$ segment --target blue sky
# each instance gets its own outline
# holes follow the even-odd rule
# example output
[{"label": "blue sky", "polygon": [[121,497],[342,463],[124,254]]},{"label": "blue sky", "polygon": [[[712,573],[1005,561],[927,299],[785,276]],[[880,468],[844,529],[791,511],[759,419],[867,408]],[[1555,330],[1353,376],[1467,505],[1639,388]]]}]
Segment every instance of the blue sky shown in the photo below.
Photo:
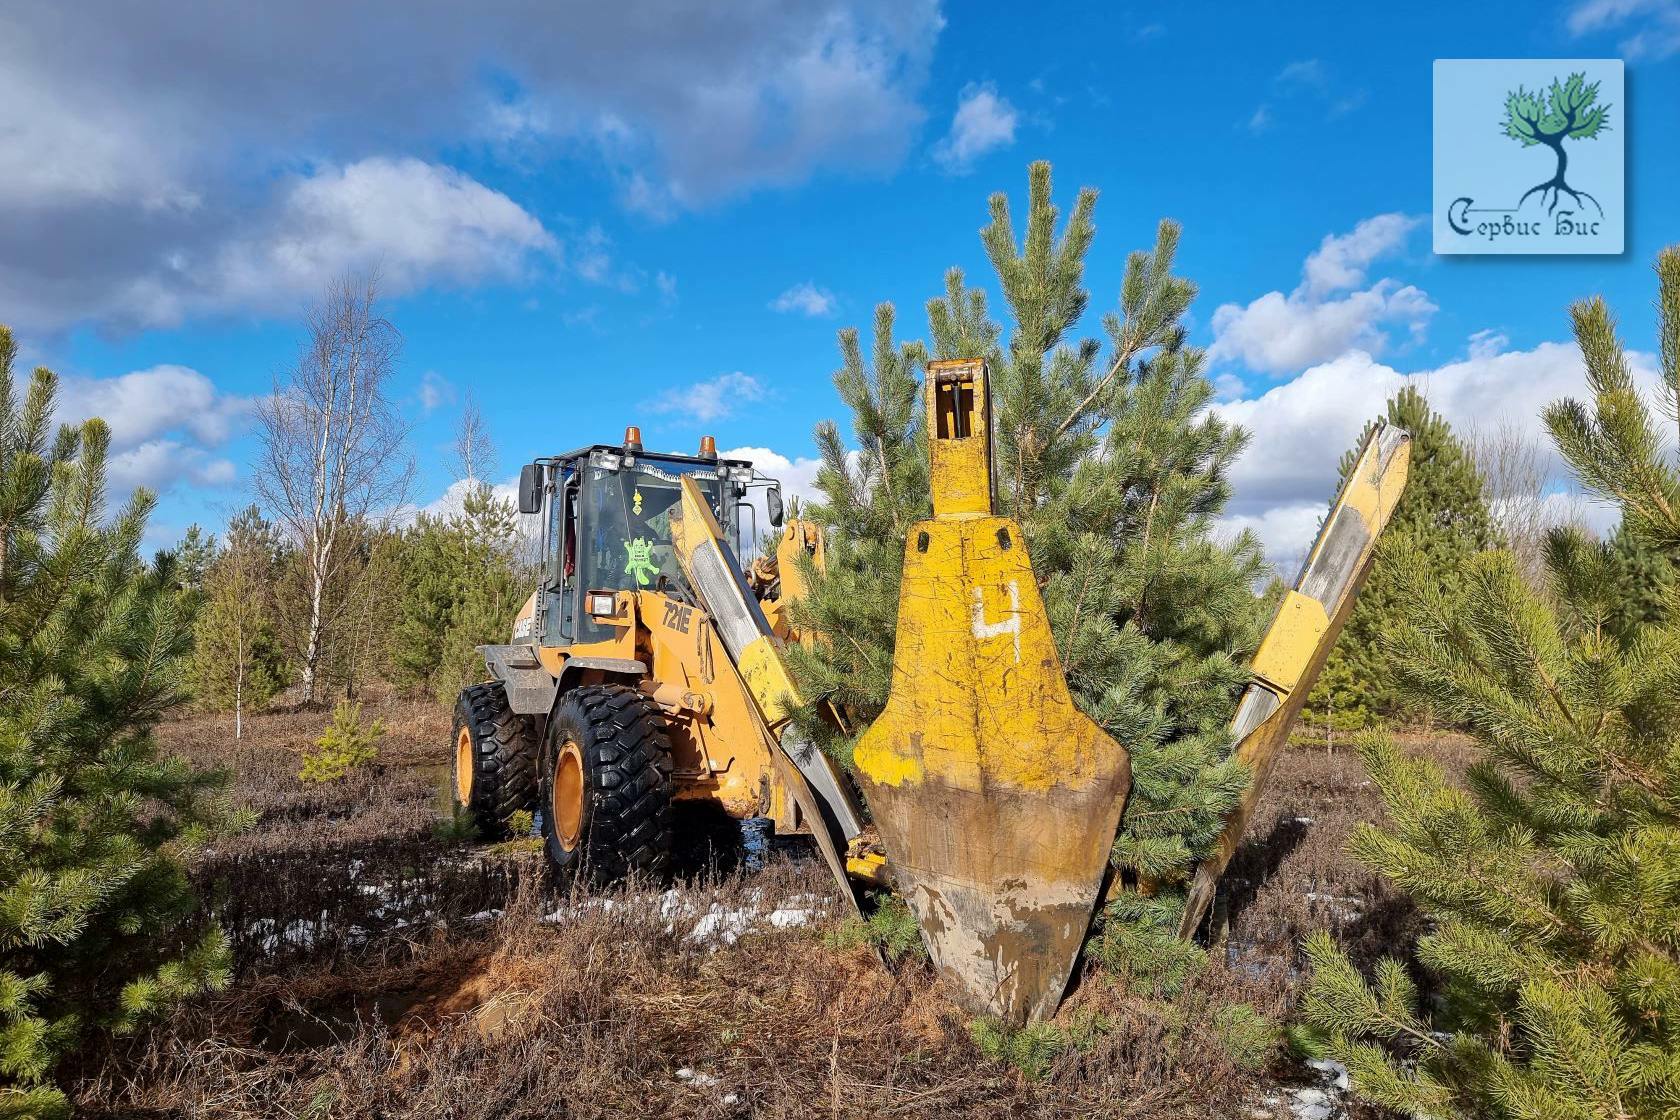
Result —
[{"label": "blue sky", "polygon": [[[1184,223],[1180,271],[1200,284],[1192,340],[1210,349],[1227,414],[1255,429],[1228,524],[1255,528],[1283,564],[1309,539],[1341,450],[1404,376],[1422,381],[1454,422],[1485,427],[1505,419],[1532,435],[1537,406],[1581,384],[1564,314],[1571,299],[1602,291],[1637,350],[1654,349],[1652,257],[1680,235],[1680,1],[1655,0],[1495,5],[1114,7],[1045,4],[1034,10],[858,0],[728,6],[479,4],[470,18],[440,4],[370,1],[348,17],[318,0],[145,13],[119,2],[68,7],[25,0],[0,19],[0,317],[18,332],[27,357],[65,376],[65,416],[104,411],[116,425],[119,486],[150,485],[163,493],[151,538],[165,544],[194,519],[213,525],[249,498],[250,406],[297,347],[299,309],[332,271],[379,263],[405,347],[397,388],[413,431],[420,505],[445,492],[451,429],[469,389],[487,417],[506,476],[528,457],[608,438],[639,422],[649,445],[688,450],[707,431],[724,447],[762,447],[795,488],[809,480],[812,424],[837,414],[834,332],[893,300],[906,335],[924,333],[922,306],[952,264],[991,286],[976,232],[995,189],[1022,204],[1028,160],[1050,158],[1060,200],[1087,184],[1102,191],[1088,272],[1092,335],[1114,301],[1126,252],[1147,244],[1160,216]],[[1436,57],[1625,57],[1628,101],[1611,118],[1628,146],[1629,246],[1621,258],[1437,258],[1429,252],[1431,65]]]}]

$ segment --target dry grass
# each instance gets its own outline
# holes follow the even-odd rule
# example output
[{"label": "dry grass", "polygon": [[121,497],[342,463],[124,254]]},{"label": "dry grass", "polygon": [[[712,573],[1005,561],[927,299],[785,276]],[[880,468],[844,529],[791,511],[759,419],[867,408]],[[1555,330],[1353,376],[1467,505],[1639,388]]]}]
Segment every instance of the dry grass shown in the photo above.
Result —
[{"label": "dry grass", "polygon": [[298,777],[303,755],[313,748],[328,718],[320,712],[274,713],[249,720],[244,738],[234,741],[226,718],[185,719],[163,726],[160,736],[165,746],[207,766],[225,767],[234,773],[233,800],[256,816],[255,826],[200,856],[194,871],[196,882],[233,941],[236,966],[243,977],[297,960],[319,967],[346,952],[361,952],[386,942],[430,937],[434,922],[456,919],[501,905],[514,881],[508,865],[438,841],[433,833],[443,814],[449,713],[432,704],[388,699],[365,705],[364,718],[381,720],[387,729],[374,764],[335,783],[306,782]]},{"label": "dry grass", "polygon": [[[1309,933],[1326,928],[1362,963],[1382,954],[1405,954],[1425,926],[1409,900],[1379,877],[1349,860],[1346,844],[1357,823],[1382,819],[1381,801],[1353,750],[1328,751],[1294,746],[1276,771],[1222,887],[1217,918],[1228,922],[1227,950],[1233,962],[1251,970],[1294,959],[1297,946]],[[1449,775],[1461,775],[1474,757],[1470,740],[1448,734],[1398,736],[1405,749],[1431,755]]]},{"label": "dry grass", "polygon": [[[1038,1079],[979,1053],[967,1018],[945,999],[925,963],[913,957],[889,971],[867,948],[831,949],[840,916],[819,863],[787,858],[755,878],[719,875],[690,883],[682,898],[691,909],[768,910],[776,900],[828,899],[810,924],[778,929],[760,920],[732,946],[688,939],[693,913],[672,919],[656,889],[625,887],[592,899],[554,897],[529,859],[487,859],[432,839],[447,717],[429,706],[386,703],[374,711],[391,729],[378,769],[340,788],[309,787],[296,780],[297,759],[318,733],[323,716],[264,716],[236,749],[217,725],[200,721],[171,725],[167,738],[183,751],[235,767],[238,797],[263,816],[260,827],[205,859],[197,874],[219,891],[215,906],[240,937],[240,978],[228,992],[198,1002],[146,1033],[84,1056],[73,1073],[80,1115],[108,1117],[603,1117],[657,1115],[709,1117],[1199,1117],[1247,1116],[1263,1085],[1292,1069],[1279,1050],[1272,1069],[1248,1070],[1217,1040],[1220,1009],[1240,1001],[1281,1022],[1296,999],[1298,942],[1308,931],[1327,927],[1358,952],[1405,951],[1421,924],[1406,902],[1347,860],[1342,847],[1355,821],[1376,817],[1377,799],[1352,755],[1295,750],[1279,767],[1226,893],[1227,950],[1172,1004],[1132,995],[1110,976],[1089,975],[1057,1019],[1083,1042],[1062,1051]],[[281,929],[314,913],[310,941],[269,946],[246,930],[267,918]],[[1415,743],[1461,769],[1463,745],[1433,739]],[[497,919],[468,920],[493,904],[506,909]]]}]

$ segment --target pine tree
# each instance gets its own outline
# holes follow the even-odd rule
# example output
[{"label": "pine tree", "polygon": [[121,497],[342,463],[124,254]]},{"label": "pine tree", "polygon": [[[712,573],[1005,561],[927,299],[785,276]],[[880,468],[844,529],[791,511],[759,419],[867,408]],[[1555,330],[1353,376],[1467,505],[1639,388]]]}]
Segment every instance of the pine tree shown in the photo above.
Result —
[{"label": "pine tree", "polygon": [[[895,311],[889,303],[876,310],[872,364],[864,361],[856,329],[844,328],[838,335],[843,365],[833,378],[842,400],[852,412],[857,452],[850,451],[833,420],[820,422],[814,434],[823,461],[814,485],[823,498],[807,507],[803,515],[828,528],[826,571],[806,573],[813,592],[793,609],[801,629],[824,636],[815,649],[789,646],[790,658],[813,695],[825,695],[860,729],[879,715],[888,698],[905,535],[916,521],[931,514],[925,433],[922,426],[917,370],[925,359],[923,344],[894,341]],[[813,724],[806,730],[849,767],[852,737],[830,736],[825,725]]]},{"label": "pine tree", "polygon": [[986,297],[954,269],[946,275],[945,294],[927,305],[932,346],[894,342],[891,305],[877,310],[872,366],[864,362],[855,332],[842,332],[837,388],[852,414],[857,450],[848,450],[833,423],[816,430],[824,462],[810,516],[831,527],[827,567],[797,617],[826,640],[792,653],[811,691],[831,694],[859,730],[881,711],[889,683],[903,542],[910,525],[930,508],[917,372],[925,357],[987,357],[992,371],[1000,507],[1022,522],[1075,701],[1132,752],[1133,790],[1113,862],[1133,887],[1111,911],[1119,930],[1104,949],[1115,962],[1151,971],[1175,967],[1182,953],[1172,934],[1183,899],[1178,887],[1213,840],[1248,778],[1230,756],[1227,725],[1265,609],[1251,589],[1263,566],[1257,541],[1245,534],[1221,544],[1211,528],[1229,495],[1227,475],[1247,436],[1206,411],[1213,398],[1202,353],[1185,345],[1182,320],[1196,289],[1171,272],[1179,227],[1163,221],[1153,250],[1129,256],[1117,310],[1103,317],[1108,347],[1093,339],[1068,340],[1087,311],[1083,266],[1094,235],[1095,191],[1081,190],[1059,235],[1047,163],[1031,168],[1024,244],[1018,244],[1006,195],[994,194],[981,238],[1010,312],[1010,332],[990,318]]},{"label": "pine tree", "polygon": [[1674,600],[1680,579],[1675,570],[1675,558],[1620,525],[1607,541],[1611,568],[1609,574],[1617,589],[1609,625],[1618,633],[1626,633],[1638,625],[1663,621]]},{"label": "pine tree", "polygon": [[396,560],[403,589],[389,643],[393,677],[402,687],[428,690],[451,704],[463,685],[482,678],[484,667],[477,646],[506,640],[514,615],[534,585],[531,571],[520,561],[516,511],[509,500],[496,496],[488,484],[471,482],[464,489],[459,510],[440,515],[422,514],[397,543]]},{"label": "pine tree", "polygon": [[452,704],[463,686],[486,677],[484,663],[477,646],[507,640],[514,614],[535,583],[517,559],[517,514],[513,502],[496,496],[486,483],[469,482],[460,513],[454,521],[455,538],[461,552],[462,581],[448,615],[448,623],[441,640],[438,666],[433,679],[433,691],[442,703]]},{"label": "pine tree", "polygon": [[394,526],[362,519],[350,526],[351,541],[341,578],[345,586],[341,610],[333,617],[325,636],[325,651],[321,667],[322,680],[344,699],[356,699],[368,683],[382,679],[388,674],[389,638],[398,616],[397,601],[390,591],[399,585],[401,566],[401,533]]},{"label": "pine tree", "polygon": [[393,683],[405,689],[429,688],[442,659],[443,638],[464,578],[459,549],[453,546],[451,528],[445,517],[422,512],[402,534],[397,553],[401,575],[397,614],[389,646]]},{"label": "pine tree", "polygon": [[455,442],[458,506],[443,515],[422,515],[401,540],[398,556],[404,590],[393,629],[390,654],[396,680],[405,687],[428,687],[441,702],[452,705],[461,687],[484,678],[485,668],[477,647],[506,640],[514,614],[535,585],[535,572],[523,552],[517,512],[511,500],[497,496],[485,479],[494,465],[494,445],[481,412],[469,393],[458,421]]},{"label": "pine tree", "polygon": [[1291,742],[1301,740],[1322,744],[1332,753],[1340,744],[1351,744],[1354,735],[1369,728],[1373,722],[1373,715],[1365,705],[1366,695],[1346,659],[1332,657],[1327,662],[1301,713]]},{"label": "pine tree", "polygon": [[[1392,819],[1359,829],[1354,855],[1412,894],[1437,923],[1417,951],[1442,993],[1425,1019],[1417,986],[1403,963],[1387,959],[1370,982],[1321,934],[1306,946],[1315,973],[1302,1009],[1326,1049],[1349,1065],[1357,1092],[1420,1116],[1615,1118],[1680,1114],[1680,627],[1671,611],[1624,627],[1612,624],[1622,606],[1613,550],[1572,528],[1547,535],[1548,595],[1530,590],[1508,552],[1471,557],[1462,584],[1444,584],[1424,565],[1400,567],[1406,627],[1395,631],[1393,655],[1408,686],[1472,731],[1484,749],[1463,790],[1448,785],[1438,768],[1376,738],[1362,748]],[[1659,552],[1680,544],[1680,473],[1633,381],[1607,308],[1596,298],[1571,309],[1593,400],[1556,402],[1545,411],[1546,426],[1574,476],[1587,490],[1620,506],[1624,530]],[[1665,409],[1671,417],[1680,398],[1680,252],[1678,247],[1659,257]]]},{"label": "pine tree", "polygon": [[180,541],[175,546],[172,553],[182,614],[189,625],[195,620],[204,600],[204,587],[209,568],[217,553],[217,543],[214,534],[208,534],[197,523],[190,525]]},{"label": "pine tree", "polygon": [[378,757],[378,743],[385,733],[383,721],[375,719],[370,726],[363,727],[360,703],[343,699],[335,706],[333,717],[317,741],[316,749],[304,756],[299,775],[299,780],[323,783],[339,781],[354,771],[372,763]]},{"label": "pine tree", "polygon": [[282,549],[277,532],[253,504],[229,522],[225,546],[209,565],[204,581],[204,602],[195,622],[192,668],[194,696],[199,707],[208,711],[233,711],[235,719],[235,739],[241,738],[245,713],[263,709],[286,680],[286,666],[279,644],[272,603],[272,591],[279,568]]},{"label": "pine tree", "polygon": [[[1357,705],[1384,715],[1402,714],[1409,701],[1396,684],[1394,667],[1385,652],[1383,637],[1394,628],[1403,600],[1398,589],[1403,577],[1389,556],[1403,552],[1411,563],[1424,565],[1440,581],[1453,581],[1472,555],[1499,543],[1484,497],[1483,480],[1467,448],[1419,389],[1408,385],[1386,403],[1385,418],[1413,435],[1413,449],[1408,483],[1385,534],[1378,558],[1324,671],[1309,698],[1309,707],[1322,712],[1329,706],[1331,682],[1342,681]],[[1339,464],[1342,478],[1352,468],[1355,452],[1349,451]]]},{"label": "pine tree", "polygon": [[12,373],[15,350],[10,334],[0,327],[0,1080],[0,1116],[67,1115],[64,1098],[47,1083],[58,1059],[90,1029],[125,1030],[176,999],[226,980],[228,953],[221,931],[198,921],[181,858],[218,818],[206,794],[221,780],[157,753],[150,729],[178,698],[175,684],[189,634],[178,613],[175,570],[167,557],[147,568],[136,553],[153,500],[141,490],[110,520],[105,509],[106,424],[97,418],[49,436],[57,379],[46,369],[36,370],[20,402]]}]

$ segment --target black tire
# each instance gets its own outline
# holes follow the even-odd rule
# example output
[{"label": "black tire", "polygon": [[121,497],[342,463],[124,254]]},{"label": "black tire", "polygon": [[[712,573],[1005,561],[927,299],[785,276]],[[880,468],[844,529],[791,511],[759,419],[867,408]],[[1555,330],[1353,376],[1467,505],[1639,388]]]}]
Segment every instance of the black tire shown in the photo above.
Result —
[{"label": "black tire", "polygon": [[616,684],[577,688],[564,696],[550,720],[543,765],[541,806],[545,852],[562,879],[580,879],[599,886],[635,875],[661,876],[669,870],[672,846],[673,767],[665,717],[650,698],[634,689]]},{"label": "black tire", "polygon": [[464,688],[457,699],[452,734],[452,792],[457,809],[470,815],[481,839],[498,840],[507,836],[509,818],[516,811],[536,808],[539,742],[532,719],[510,711],[502,682],[493,681]]}]

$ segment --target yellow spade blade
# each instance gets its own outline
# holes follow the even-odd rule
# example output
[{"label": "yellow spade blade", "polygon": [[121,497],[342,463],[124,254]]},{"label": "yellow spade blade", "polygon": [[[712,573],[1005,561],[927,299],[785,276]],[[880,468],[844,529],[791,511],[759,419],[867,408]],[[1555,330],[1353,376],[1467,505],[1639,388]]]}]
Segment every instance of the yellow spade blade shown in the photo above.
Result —
[{"label": "yellow spade blade", "polygon": [[1131,778],[1127,753],[1075,707],[1070,697],[1020,528],[1013,520],[992,515],[989,395],[983,361],[931,362],[928,371],[928,425],[935,517],[913,527],[907,540],[890,699],[854,750],[857,769],[897,886],[916,914],[933,962],[967,1008],[1017,1024],[1054,1014],[1068,983],[1097,901]]},{"label": "yellow spade blade", "polygon": [[1254,679],[1241,697],[1232,722],[1237,757],[1252,771],[1250,786],[1232,812],[1216,848],[1197,869],[1178,933],[1184,940],[1194,936],[1215,896],[1218,879],[1232,858],[1295,721],[1353,607],[1376,554],[1377,541],[1395,511],[1407,481],[1411,450],[1409,433],[1381,421],[1367,435],[1354,466],[1329,511],[1293,589],[1286,594],[1250,664]]}]

